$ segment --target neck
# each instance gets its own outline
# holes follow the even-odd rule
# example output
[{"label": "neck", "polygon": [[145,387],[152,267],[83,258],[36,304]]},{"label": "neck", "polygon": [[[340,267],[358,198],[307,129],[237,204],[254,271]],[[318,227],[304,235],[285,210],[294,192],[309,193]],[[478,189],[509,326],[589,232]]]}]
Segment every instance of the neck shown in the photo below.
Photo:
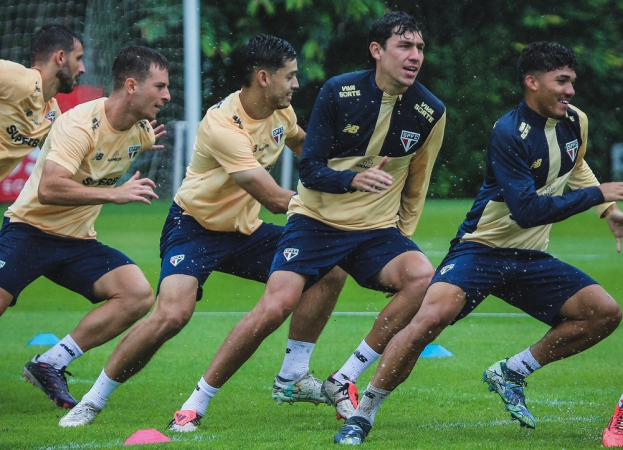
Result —
[{"label": "neck", "polygon": [[275,110],[268,106],[262,92],[252,88],[243,87],[240,94],[240,102],[246,114],[251,118],[255,120],[261,120],[266,118],[273,114]]},{"label": "neck", "polygon": [[37,65],[33,65],[31,69],[37,70],[41,74],[42,84],[41,88],[44,100],[44,102],[48,102],[52,98],[58,93],[59,85],[59,81],[56,76],[56,72],[45,67]]},{"label": "neck", "polygon": [[125,131],[130,129],[137,122],[143,118],[139,117],[132,111],[131,106],[127,99],[120,94],[113,92],[104,103],[104,109],[108,123],[110,124],[112,128],[118,131]]},{"label": "neck", "polygon": [[395,96],[403,94],[409,87],[401,84],[396,83],[391,79],[383,76],[377,71],[375,78],[375,81],[378,87],[386,94]]}]

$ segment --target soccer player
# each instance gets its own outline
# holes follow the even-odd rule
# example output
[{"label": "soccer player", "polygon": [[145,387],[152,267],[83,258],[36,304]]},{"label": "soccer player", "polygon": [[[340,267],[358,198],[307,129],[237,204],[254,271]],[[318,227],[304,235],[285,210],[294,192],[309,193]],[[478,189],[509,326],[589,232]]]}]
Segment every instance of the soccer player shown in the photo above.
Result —
[{"label": "soccer player", "polygon": [[[302,292],[338,264],[362,286],[375,290],[395,292],[395,296],[381,312],[365,342],[374,353],[381,354],[394,334],[407,325],[418,309],[434,271],[432,265],[410,238],[420,217],[433,165],[441,145],[446,118],[444,105],[415,79],[422,65],[424,43],[420,26],[409,14],[393,11],[375,22],[370,31],[369,48],[375,69],[345,74],[328,80],[319,94],[311,116],[300,165],[300,183],[289,207],[289,218],[273,261],[265,292],[254,308],[234,327],[217,352],[192,395],[175,415],[172,428],[179,431],[193,431],[197,425],[187,420],[204,415],[210,399],[256,350],[265,338],[280,326],[299,302]],[[344,384],[333,378],[324,387],[334,405],[342,402]]]},{"label": "soccer player", "polygon": [[421,308],[409,325],[392,339],[380,360],[375,374],[355,412],[333,439],[341,444],[360,444],[369,432],[378,409],[387,396],[407,378],[421,352],[449,324],[466,316],[491,293],[551,327],[541,340],[513,357],[496,362],[484,372],[483,378],[490,390],[498,393],[511,417],[525,427],[535,428],[535,420],[526,406],[523,388],[527,376],[548,364],[584,351],[612,333],[621,321],[621,309],[605,290],[586,274],[546,253],[551,225],[595,206],[598,216],[605,219],[616,239],[618,252],[623,234],[623,214],[613,201],[623,200],[623,183],[599,183],[585,160],[588,136],[586,115],[570,103],[573,97],[578,63],[572,51],[560,45],[547,42],[536,42],[525,47],[518,60],[518,77],[523,93],[523,102],[496,121],[489,140],[484,183],[451,245],[449,252],[436,271]]},{"label": "soccer player", "polygon": [[[211,273],[217,271],[265,283],[283,227],[264,222],[258,218],[261,204],[274,213],[284,213],[294,192],[280,187],[268,172],[286,145],[299,156],[305,134],[298,125],[291,103],[294,91],[298,88],[296,52],[287,41],[273,36],[263,35],[253,37],[241,48],[235,68],[240,72],[242,88],[208,109],[199,127],[193,155],[184,180],[176,195],[163,228],[161,243],[162,263],[156,305],[149,317],[135,325],[120,342],[93,386],[76,407],[59,421],[62,428],[90,424],[102,410],[113,391],[122,383],[141,370],[164,343],[181,331],[191,318],[197,301],[202,297],[204,284]],[[303,307],[289,337],[296,339],[301,336],[316,339],[328,319],[347,275],[337,268],[305,293],[301,306],[312,304],[315,308]],[[298,383],[310,397],[308,401],[325,402],[320,390],[321,381],[306,373]],[[203,413],[193,404],[184,408],[193,411],[186,415],[186,427],[196,427]],[[195,394],[201,397],[211,395],[211,389],[201,379]]]},{"label": "soccer player", "polygon": [[608,425],[604,430],[602,438],[603,445],[606,447],[623,447],[623,394],[619,400],[615,408],[615,410]]},{"label": "soccer player", "polygon": [[20,162],[23,158],[37,147],[41,148],[44,140],[53,122],[61,113],[54,96],[58,93],[70,93],[76,85],[78,79],[85,71],[82,43],[79,37],[71,30],[61,25],[52,24],[44,26],[33,35],[30,44],[31,69],[10,61],[0,60],[0,139],[0,181],[6,178]]},{"label": "soccer player", "polygon": [[68,391],[65,375],[65,366],[85,352],[115,338],[148,312],[153,303],[153,291],[140,269],[124,254],[97,241],[94,223],[104,203],[124,204],[131,202],[150,203],[150,198],[157,198],[154,182],[135,173],[125,184],[115,187],[115,183],[142,152],[152,147],[156,138],[150,122],[170,99],[168,88],[168,61],[159,52],[143,47],[128,47],[117,55],[112,70],[114,85],[110,96],[79,105],[58,118],[43,147],[32,174],[15,202],[7,210],[0,235],[0,314],[16,302],[21,291],[34,280],[41,276],[82,295],[93,303],[104,302],[85,316],[74,330],[48,351],[35,357],[24,367],[23,376],[44,392],[60,407],[71,408],[77,403]]}]

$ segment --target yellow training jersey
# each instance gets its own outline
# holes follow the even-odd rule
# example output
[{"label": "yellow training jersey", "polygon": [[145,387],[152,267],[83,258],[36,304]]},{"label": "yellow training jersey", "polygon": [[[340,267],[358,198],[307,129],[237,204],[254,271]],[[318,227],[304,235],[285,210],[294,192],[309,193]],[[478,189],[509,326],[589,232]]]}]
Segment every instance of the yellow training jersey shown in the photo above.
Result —
[{"label": "yellow training jersey", "polygon": [[102,205],[66,206],[42,205],[39,201],[37,192],[45,161],[49,160],[62,166],[73,174],[72,180],[83,185],[101,188],[112,188],[140,153],[152,147],[155,141],[154,131],[148,121],[144,120],[138,122],[127,131],[118,131],[112,128],[107,120],[104,108],[105,98],[101,98],[77,106],[61,116],[51,130],[31,175],[14,204],[10,206],[5,215],[13,222],[24,222],[36,227],[45,232],[66,237],[81,238],[95,238],[94,224]]},{"label": "yellow training jersey", "polygon": [[60,112],[56,99],[52,98],[49,102],[44,102],[40,72],[10,61],[0,60],[0,181],[7,177],[25,156],[39,146],[49,131],[52,124]]},{"label": "yellow training jersey", "polygon": [[246,114],[240,102],[240,91],[232,94],[208,110],[199,126],[193,154],[184,180],[175,197],[177,204],[206,228],[213,231],[239,232],[248,235],[252,234],[262,222],[258,217],[260,204],[234,181],[229,174],[262,167],[269,171],[278,158],[285,145],[285,139],[296,135],[298,129],[295,114],[291,106],[285,109],[277,110],[266,119],[254,120]]}]

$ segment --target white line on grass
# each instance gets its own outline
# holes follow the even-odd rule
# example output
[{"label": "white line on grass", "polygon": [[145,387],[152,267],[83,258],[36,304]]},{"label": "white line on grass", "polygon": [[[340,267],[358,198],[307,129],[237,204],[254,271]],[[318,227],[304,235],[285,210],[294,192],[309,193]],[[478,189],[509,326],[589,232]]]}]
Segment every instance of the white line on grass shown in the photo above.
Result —
[{"label": "white line on grass", "polygon": [[[35,450],[77,450],[98,449],[111,448],[123,445],[123,444],[119,439],[114,442],[100,442],[94,441],[84,444],[72,443],[48,446],[35,447]],[[172,442],[212,441],[216,440],[216,436],[212,435],[198,435],[190,439],[176,436],[171,437]]]}]

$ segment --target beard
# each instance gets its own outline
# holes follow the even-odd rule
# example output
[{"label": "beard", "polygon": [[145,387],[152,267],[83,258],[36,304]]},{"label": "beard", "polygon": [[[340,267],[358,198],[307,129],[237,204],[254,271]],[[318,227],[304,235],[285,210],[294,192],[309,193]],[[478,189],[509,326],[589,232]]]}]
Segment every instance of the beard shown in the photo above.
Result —
[{"label": "beard", "polygon": [[58,92],[67,94],[72,92],[74,88],[76,83],[74,79],[71,75],[68,63],[65,63],[62,67],[56,74],[56,76],[59,81],[59,87]]}]

